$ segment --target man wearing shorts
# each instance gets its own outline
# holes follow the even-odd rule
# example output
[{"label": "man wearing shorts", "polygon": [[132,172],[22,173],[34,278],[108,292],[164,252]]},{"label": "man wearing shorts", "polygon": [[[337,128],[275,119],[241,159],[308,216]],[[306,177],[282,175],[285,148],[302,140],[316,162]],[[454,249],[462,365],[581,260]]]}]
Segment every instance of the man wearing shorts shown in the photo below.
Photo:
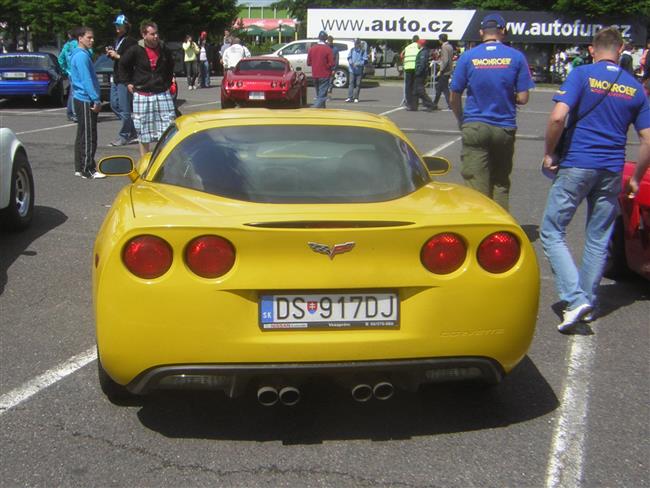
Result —
[{"label": "man wearing shorts", "polygon": [[129,48],[122,56],[119,64],[120,76],[127,84],[128,89],[133,95],[133,120],[139,139],[141,156],[150,151],[150,143],[158,141],[163,133],[175,119],[175,110],[170,88],[172,82],[174,62],[170,50],[159,40],[157,24],[151,22],[143,22],[139,28],[143,39],[136,45]]}]

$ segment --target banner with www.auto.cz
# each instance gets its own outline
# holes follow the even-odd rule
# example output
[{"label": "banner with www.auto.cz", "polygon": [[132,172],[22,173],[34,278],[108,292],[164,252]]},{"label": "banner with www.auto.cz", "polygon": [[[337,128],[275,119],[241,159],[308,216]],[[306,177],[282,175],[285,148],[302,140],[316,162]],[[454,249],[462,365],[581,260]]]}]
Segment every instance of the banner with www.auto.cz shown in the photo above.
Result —
[{"label": "banner with www.auto.cz", "polygon": [[307,9],[307,36],[314,39],[320,31],[325,31],[336,38],[389,39],[411,39],[415,34],[424,39],[438,39],[439,35],[445,32],[450,40],[480,41],[479,31],[482,18],[492,12],[501,14],[506,21],[508,31],[507,40],[513,42],[557,44],[589,44],[598,30],[606,26],[615,25],[621,32],[624,38],[631,40],[635,45],[645,45],[647,34],[645,25],[639,19],[628,17],[610,17],[592,18],[564,15],[551,12],[533,11],[428,10],[404,9]]}]

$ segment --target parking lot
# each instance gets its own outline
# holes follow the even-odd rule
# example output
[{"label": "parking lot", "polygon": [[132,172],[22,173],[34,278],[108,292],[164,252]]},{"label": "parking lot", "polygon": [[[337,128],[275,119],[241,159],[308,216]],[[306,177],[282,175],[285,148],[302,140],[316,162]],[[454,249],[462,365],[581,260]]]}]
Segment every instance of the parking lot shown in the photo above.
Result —
[{"label": "parking lot", "polygon": [[[601,285],[602,315],[583,335],[565,336],[556,331],[559,309],[550,269],[541,251],[538,230],[550,182],[539,171],[546,120],[552,106],[552,91],[541,89],[532,93],[529,104],[520,109],[510,209],[534,244],[541,269],[541,293],[536,335],[528,355],[506,380],[493,389],[481,390],[463,385],[433,386],[416,394],[400,392],[388,402],[354,403],[347,391],[327,385],[305,391],[303,401],[293,408],[259,406],[252,395],[230,401],[222,395],[203,392],[159,393],[128,404],[112,405],[101,392],[97,381],[90,273],[93,240],[107,210],[125,179],[85,180],[74,177],[73,153],[76,125],[67,121],[64,108],[43,108],[27,103],[0,101],[0,126],[11,128],[24,143],[35,175],[36,211],[33,226],[23,233],[0,235],[0,486],[368,486],[407,487],[444,486],[547,487],[650,486],[649,345],[650,288],[644,280],[616,282],[605,279]],[[400,83],[372,83],[363,87],[358,105],[344,103],[348,90],[335,90],[327,108],[359,110],[389,116],[411,139],[422,154],[442,155],[452,161],[452,171],[443,179],[459,183],[460,136],[452,112],[406,112],[400,105],[402,90]],[[189,91],[181,78],[179,96],[181,113],[218,109],[219,87]],[[117,154],[138,155],[137,145],[114,148],[107,145],[117,134],[119,123],[107,107],[100,115],[98,158]],[[578,254],[583,237],[583,208],[567,236]],[[638,150],[636,135],[631,135],[627,158],[635,158]]]}]

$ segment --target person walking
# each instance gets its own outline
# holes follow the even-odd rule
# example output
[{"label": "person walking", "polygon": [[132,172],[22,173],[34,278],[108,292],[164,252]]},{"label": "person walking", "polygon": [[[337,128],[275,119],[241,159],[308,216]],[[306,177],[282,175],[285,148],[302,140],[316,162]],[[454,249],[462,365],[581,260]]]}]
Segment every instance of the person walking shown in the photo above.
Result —
[{"label": "person walking", "polygon": [[97,147],[97,118],[101,108],[100,91],[99,84],[91,57],[91,50],[94,44],[94,34],[92,29],[84,26],[77,30],[77,38],[78,44],[70,56],[70,67],[71,79],[74,86],[74,105],[78,120],[75,144],[75,176],[80,176],[85,179],[94,179],[105,178],[105,175],[96,170],[95,154]]},{"label": "person walking", "polygon": [[211,63],[213,56],[213,46],[207,40],[207,31],[202,31],[200,35],[198,44],[199,48],[199,57],[200,79],[200,88],[209,88],[211,83],[210,79],[211,67]]},{"label": "person walking", "polygon": [[435,88],[436,93],[433,102],[434,110],[438,110],[438,103],[443,94],[448,108],[450,108],[450,100],[449,83],[453,68],[454,47],[448,42],[448,35],[443,33],[438,37],[441,43],[438,76],[436,81]]},{"label": "person walking", "polygon": [[184,61],[187,80],[188,88],[190,90],[196,89],[195,83],[198,76],[198,60],[197,56],[200,51],[199,46],[193,40],[192,35],[186,35],[184,42],[181,44],[184,52]]},{"label": "person walking", "polygon": [[[528,103],[529,92],[534,86],[526,59],[521,52],[502,43],[506,33],[506,22],[500,14],[489,14],[482,19],[480,33],[483,43],[463,53],[458,61],[450,88],[450,104],[462,132],[461,174],[466,184],[493,199],[505,209],[509,209],[510,174],[512,170],[516,130],[516,106]],[[464,111],[462,105],[462,94],[467,89],[468,93]]]},{"label": "person walking", "polygon": [[416,57],[416,66],[414,74],[414,91],[412,105],[412,110],[418,110],[419,102],[421,99],[425,107],[426,111],[434,111],[434,105],[425,88],[425,82],[429,75],[430,51],[425,40],[420,38],[418,41],[420,48]]},{"label": "person walking", "polygon": [[401,54],[403,61],[404,83],[404,96],[406,104],[406,110],[411,111],[417,110],[416,100],[414,95],[415,91],[415,72],[417,55],[420,49],[419,36],[415,35],[412,39],[412,42],[405,47]]},{"label": "person walking", "polygon": [[332,69],[328,88],[328,94],[330,97],[334,87],[334,83],[336,68],[339,64],[339,49],[334,42],[334,37],[328,34],[327,43],[332,50],[334,62],[334,69]]},{"label": "person walking", "polygon": [[139,139],[141,156],[150,151],[150,143],[158,141],[162,134],[175,119],[175,108],[172,96],[170,92],[173,76],[174,61],[171,52],[159,39],[157,23],[146,21],[141,24],[140,29],[142,40],[130,48],[123,54],[119,65],[120,77],[127,85],[129,92],[133,94],[133,120]]},{"label": "person walking", "polygon": [[118,15],[113,23],[117,33],[117,37],[113,46],[106,48],[106,53],[109,58],[113,59],[113,73],[111,78],[110,104],[113,111],[122,122],[117,138],[109,144],[112,146],[122,146],[135,142],[137,135],[132,118],[132,110],[133,96],[128,90],[126,83],[120,78],[119,67],[120,58],[125,51],[132,46],[137,44],[136,40],[129,36],[130,25],[124,14]]},{"label": "person walking", "polygon": [[313,108],[326,108],[327,93],[329,85],[330,77],[332,71],[335,67],[332,49],[327,45],[326,41],[328,36],[325,31],[321,31],[318,36],[319,42],[311,46],[308,52],[307,59],[307,65],[312,67],[312,77],[316,94],[316,99]]},{"label": "person walking", "polygon": [[[64,44],[58,57],[58,63],[62,71],[65,73],[69,80],[71,80],[70,69],[70,54],[76,49],[78,44],[77,37],[77,27],[68,31],[68,41]],[[77,122],[77,118],[74,111],[73,94],[73,84],[70,82],[69,89],[66,110],[67,119],[73,122]]]},{"label": "person walking", "polygon": [[251,54],[247,47],[243,46],[239,38],[233,38],[232,43],[223,53],[222,62],[224,66],[224,70],[234,69],[237,64],[242,58],[246,58],[251,56]]},{"label": "person walking", "polygon": [[[623,38],[614,26],[597,31],[590,49],[595,63],[579,67],[572,71],[553,98],[556,103],[548,119],[545,138],[544,168],[556,173],[549,192],[540,230],[540,236],[544,251],[551,265],[559,297],[566,305],[558,331],[568,333],[578,321],[588,322],[594,319],[597,305],[597,289],[601,279],[607,255],[607,248],[618,211],[618,199],[621,189],[621,176],[625,160],[628,127],[633,124],[638,133],[640,142],[638,161],[634,173],[623,189],[629,198],[633,198],[650,163],[650,107],[641,86],[634,77],[618,65],[623,48]],[[588,205],[582,261],[578,269],[575,264],[566,242],[566,231],[578,207],[585,199]],[[557,146],[565,127],[568,127],[565,146],[559,155]]]},{"label": "person walking", "polygon": [[355,39],[353,49],[351,49],[348,55],[349,71],[350,75],[348,91],[348,98],[344,101],[350,103],[352,102],[358,103],[362,80],[364,72],[364,68],[368,61],[368,57],[360,39]]}]

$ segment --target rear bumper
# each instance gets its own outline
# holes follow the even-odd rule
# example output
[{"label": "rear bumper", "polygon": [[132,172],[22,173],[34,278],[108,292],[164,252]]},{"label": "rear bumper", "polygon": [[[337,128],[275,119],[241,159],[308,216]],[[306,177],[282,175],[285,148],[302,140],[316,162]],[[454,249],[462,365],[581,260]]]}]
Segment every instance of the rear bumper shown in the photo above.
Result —
[{"label": "rear bumper", "polygon": [[37,95],[41,96],[50,95],[51,93],[51,87],[49,82],[24,82],[0,81],[0,97],[17,97]]},{"label": "rear bumper", "polygon": [[312,379],[327,378],[347,385],[374,378],[389,381],[396,386],[409,391],[416,391],[421,384],[469,380],[497,383],[502,379],[505,373],[502,367],[494,360],[482,357],[461,357],[457,358],[436,358],[401,360],[335,362],[315,363],[228,364],[207,365],[203,364],[168,365],[153,368],[139,375],[127,385],[127,389],[133,394],[144,394],[155,389],[205,389],[222,390],[229,398],[241,395],[249,383],[263,384],[282,381],[297,385]]}]

